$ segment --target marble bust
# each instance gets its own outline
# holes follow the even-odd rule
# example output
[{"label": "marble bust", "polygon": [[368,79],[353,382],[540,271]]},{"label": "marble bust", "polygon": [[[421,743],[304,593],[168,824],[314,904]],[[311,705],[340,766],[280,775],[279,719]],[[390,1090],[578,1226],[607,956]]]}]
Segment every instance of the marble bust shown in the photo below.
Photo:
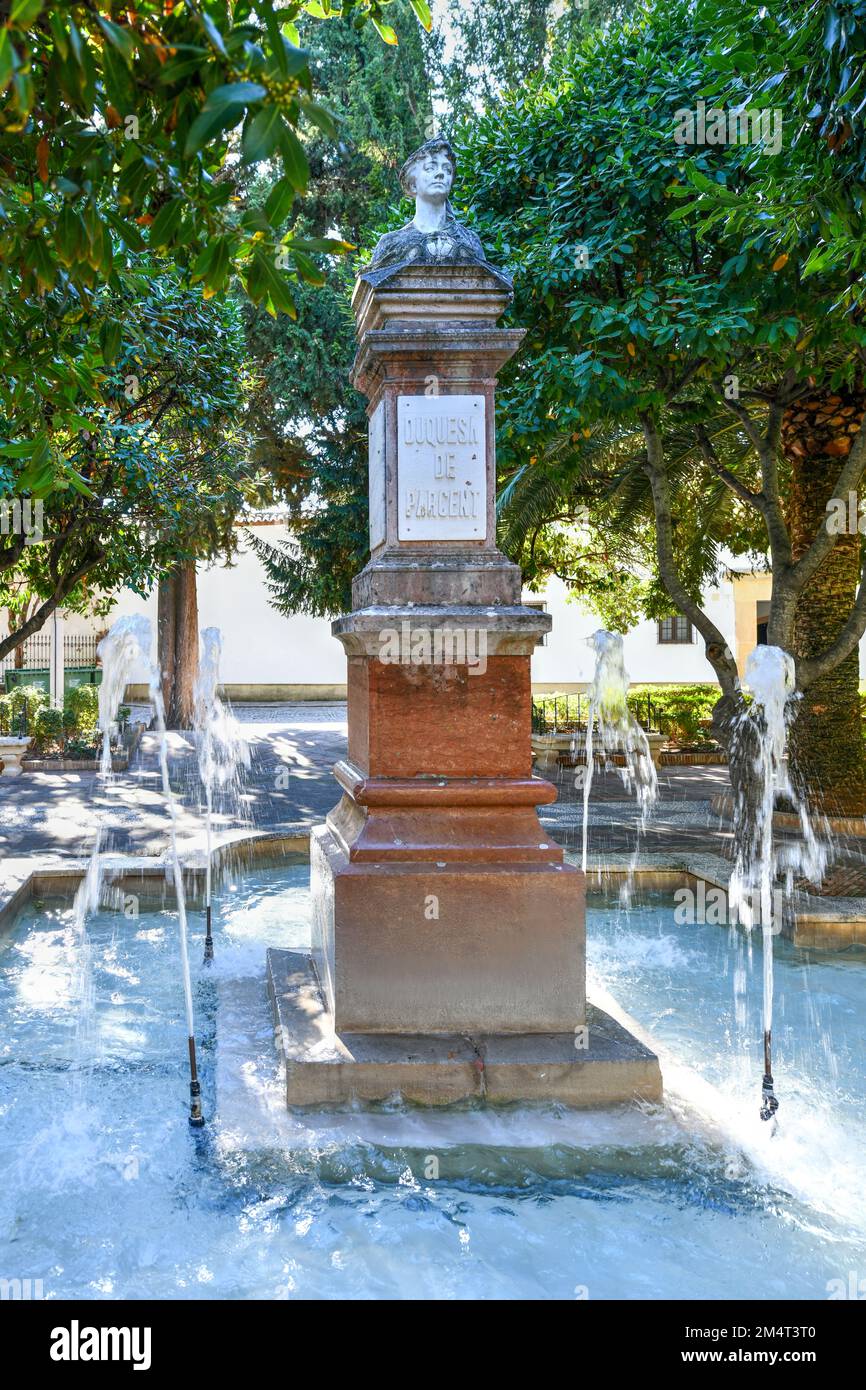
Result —
[{"label": "marble bust", "polygon": [[456,165],[454,153],[448,141],[440,136],[428,141],[410,155],[400,170],[400,182],[405,196],[415,199],[415,216],[401,228],[382,237],[375,248],[370,264],[362,273],[362,278],[374,285],[379,284],[400,270],[412,265],[480,265],[489,271],[511,291],[511,279],[505,272],[489,264],[478,236],[458,221],[449,201]]}]

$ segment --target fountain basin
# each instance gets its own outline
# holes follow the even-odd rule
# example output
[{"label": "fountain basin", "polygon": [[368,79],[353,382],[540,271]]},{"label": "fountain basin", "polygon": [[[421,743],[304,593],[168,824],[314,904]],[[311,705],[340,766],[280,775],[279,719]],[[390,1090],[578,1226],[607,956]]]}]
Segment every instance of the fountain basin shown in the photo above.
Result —
[{"label": "fountain basin", "polygon": [[3,764],[2,775],[9,777],[16,777],[22,774],[22,760],[32,740],[26,736],[0,736],[0,760]]},{"label": "fountain basin", "polygon": [[[737,1023],[730,970],[735,958],[726,931],[675,926],[669,893],[628,913],[596,897],[587,911],[591,969],[666,1050],[666,1103],[579,1110],[555,1104],[485,1106],[474,1100],[423,1108],[396,1101],[365,1109],[287,1111],[265,980],[266,948],[308,952],[310,940],[309,864],[281,853],[276,867],[259,861],[242,873],[227,859],[214,898],[214,965],[202,968],[203,920],[190,910],[191,954],[199,1016],[206,1129],[198,1135],[187,1125],[185,1037],[174,913],[143,906],[138,920],[103,910],[88,921],[94,983],[90,1027],[78,1030],[69,986],[75,970],[69,901],[56,898],[44,869],[34,885],[43,901],[31,900],[7,927],[0,963],[0,1028],[6,1044],[0,1129],[0,1267],[43,1282],[45,1297],[86,1299],[545,1299],[822,1299],[866,1259],[863,1165],[866,1088],[861,1041],[866,1008],[866,955],[817,963],[787,941],[780,945],[778,988],[788,1004],[777,1025],[782,1126],[772,1143],[756,1114],[758,967],[744,977],[746,1017]],[[709,1082],[709,1122],[694,1106],[694,1078]],[[749,1057],[730,1044],[732,1032],[754,1050]],[[693,1083],[680,1089],[677,1068]]]}]

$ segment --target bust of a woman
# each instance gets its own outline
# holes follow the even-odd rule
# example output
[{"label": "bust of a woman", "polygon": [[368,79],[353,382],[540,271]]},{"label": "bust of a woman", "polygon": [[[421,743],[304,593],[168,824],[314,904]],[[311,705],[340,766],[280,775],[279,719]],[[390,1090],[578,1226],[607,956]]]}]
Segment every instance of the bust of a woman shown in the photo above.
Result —
[{"label": "bust of a woman", "polygon": [[509,276],[488,264],[481,242],[476,234],[457,221],[449,200],[455,169],[455,157],[449,142],[442,137],[434,137],[411,154],[400,170],[400,182],[405,196],[415,199],[415,216],[401,228],[382,237],[376,247],[370,264],[364,272],[364,278],[375,285],[397,270],[415,264],[461,265],[476,264],[484,266],[511,288]]}]

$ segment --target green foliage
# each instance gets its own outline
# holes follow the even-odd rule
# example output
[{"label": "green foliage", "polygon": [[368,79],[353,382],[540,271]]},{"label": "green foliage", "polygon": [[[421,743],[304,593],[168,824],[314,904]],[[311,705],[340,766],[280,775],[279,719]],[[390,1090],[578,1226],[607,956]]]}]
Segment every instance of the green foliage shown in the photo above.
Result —
[{"label": "green foliage", "polygon": [[678,685],[634,685],[628,691],[628,706],[635,718],[645,725],[657,729],[675,742],[692,744],[709,742],[709,726],[719,695],[719,687],[714,684],[695,683]]},{"label": "green foliage", "polygon": [[0,732],[13,735],[22,735],[26,732],[30,733],[39,714],[48,703],[48,696],[40,687],[16,684],[8,694],[0,695]]},{"label": "green foliage", "polygon": [[[333,256],[351,248],[342,238],[299,236],[297,224],[310,171],[304,142],[317,130],[331,143],[339,137],[334,117],[315,97],[309,50],[302,47],[297,25],[323,18],[353,34],[370,22],[385,45],[392,45],[391,0],[290,0],[283,4],[212,0],[204,7],[180,3],[47,6],[35,0],[5,6],[0,48],[0,347],[0,495],[46,503],[46,545],[27,546],[23,538],[4,536],[0,548],[0,603],[19,611],[21,595],[41,600],[29,627],[0,642],[0,655],[42,625],[55,606],[81,607],[95,588],[104,596],[125,583],[143,593],[164,567],[218,547],[241,500],[236,421],[244,375],[237,356],[237,316],[226,293],[235,286],[270,315],[295,313],[292,284],[322,279],[309,253]],[[259,205],[246,201],[251,169],[278,168],[278,196]],[[416,20],[429,27],[427,0],[411,0]]]},{"label": "green foliage", "polygon": [[58,708],[44,707],[37,712],[33,722],[33,733],[35,748],[42,753],[52,744],[62,742],[65,730],[64,719],[64,711]]},{"label": "green foliage", "polygon": [[[776,392],[812,382],[822,389],[857,379],[866,345],[866,322],[850,308],[861,290],[855,254],[816,259],[832,220],[820,197],[828,186],[826,140],[804,138],[810,103],[818,102],[819,62],[802,81],[791,48],[783,129],[796,140],[774,156],[768,142],[687,146],[676,142],[677,113],[725,94],[761,109],[778,101],[776,51],[769,42],[741,60],[732,51],[734,33],[760,27],[757,7],[725,6],[731,34],[720,44],[715,6],[677,1],[640,12],[562,54],[549,73],[505,97],[465,130],[460,147],[469,213],[492,259],[510,266],[515,275],[514,322],[528,329],[524,348],[502,376],[498,457],[504,487],[500,508],[506,547],[514,557],[556,560],[556,541],[540,535],[587,506],[596,535],[612,534],[642,562],[656,520],[645,465],[645,425],[661,431],[673,505],[672,528],[679,581],[694,600],[717,571],[721,549],[766,551],[764,522],[742,499],[760,488],[756,454],[742,420],[744,408],[759,427]],[[798,214],[785,229],[787,251],[778,251],[784,213],[766,212],[769,183]],[[852,210],[862,196],[852,165],[837,161],[836,172]],[[760,10],[770,30],[781,11],[789,34],[804,6],[783,5]],[[661,585],[649,563],[646,610],[657,607]],[[737,379],[739,415],[725,391]],[[778,461],[780,486],[787,485],[786,463]]]},{"label": "green foliage", "polygon": [[[282,243],[265,215],[237,211],[234,202],[241,171],[226,162],[239,126],[244,164],[278,157],[285,177],[299,194],[306,189],[309,166],[298,134],[305,128],[323,128],[333,137],[334,118],[314,97],[308,50],[302,48],[296,22],[308,15],[363,23],[369,17],[385,42],[397,42],[383,15],[392,0],[350,0],[322,5],[295,0],[281,6],[217,0],[206,7],[141,3],[132,10],[114,0],[103,14],[89,5],[49,8],[36,3],[13,6],[0,46],[0,91],[5,92],[0,143],[5,181],[15,195],[7,214],[3,249],[7,264],[18,264],[24,297],[41,295],[61,282],[81,296],[111,277],[118,245],[130,252],[167,248],[212,294],[222,289],[236,270],[252,300],[291,312],[291,295],[283,275],[270,276],[281,243],[294,258],[291,238]],[[429,27],[426,6],[418,0],[415,14]]]},{"label": "green foliage", "polygon": [[700,8],[713,34],[712,64],[718,75],[709,94],[714,102],[735,108],[742,102],[784,113],[785,153],[782,159],[762,155],[754,162],[750,184],[730,191],[695,184],[697,223],[705,233],[720,224],[747,237],[759,222],[762,233],[770,238],[775,254],[794,258],[802,280],[831,273],[848,282],[840,307],[851,311],[863,303],[863,276],[849,273],[864,266],[864,170],[866,163],[866,4],[863,0],[839,0],[815,4],[742,5],[732,0],[701,0]]},{"label": "green foliage", "polygon": [[[641,726],[664,734],[673,742],[692,745],[710,743],[709,726],[719,695],[719,685],[707,683],[661,685],[649,684],[631,686],[626,700],[630,712]],[[585,693],[578,695],[553,692],[533,696],[533,728],[536,733],[552,730],[555,723],[558,730],[565,732],[578,728],[585,729],[589,708],[589,696]]]},{"label": "green foliage", "polygon": [[[91,298],[123,331],[110,366],[96,369],[100,400],[70,422],[50,413],[56,385],[41,369],[40,349],[17,344],[26,359],[17,375],[5,377],[10,413],[18,396],[53,422],[54,449],[77,480],[77,486],[52,485],[53,473],[45,473],[42,528],[46,543],[30,545],[14,535],[0,537],[0,604],[19,611],[24,597],[34,602],[37,631],[57,603],[74,610],[90,606],[94,589],[106,595],[124,585],[145,594],[163,567],[194,554],[213,554],[232,548],[231,520],[241,502],[248,469],[242,415],[245,381],[242,332],[238,310],[229,299],[205,302],[200,289],[184,287],[176,273],[144,263],[115,286],[104,287]],[[67,345],[86,379],[89,320],[81,315],[81,342],[73,335]],[[0,345],[7,342],[7,363],[15,356],[15,322],[0,319]],[[43,305],[45,323],[65,317],[61,298]],[[20,487],[22,477],[4,479],[0,463],[0,494]],[[0,643],[0,655],[22,639],[14,633]],[[57,341],[50,336],[42,346],[47,353]],[[0,385],[0,416],[4,390]]]},{"label": "green foliage", "polygon": [[75,730],[88,731],[97,729],[98,717],[99,687],[92,685],[80,685],[68,691],[65,698],[64,705],[74,721],[70,727]]},{"label": "green foliage", "polygon": [[70,738],[66,740],[64,751],[64,757],[73,760],[80,760],[89,761],[94,760],[98,757],[100,749],[100,738],[95,735],[91,737],[87,736]]},{"label": "green foliage", "polygon": [[[348,382],[356,344],[349,306],[355,271],[345,263],[332,272],[324,289],[305,283],[297,289],[298,320],[272,319],[260,311],[246,313],[248,347],[259,372],[259,386],[252,399],[251,424],[258,436],[253,460],[267,470],[271,482],[261,501],[286,503],[292,540],[276,547],[251,534],[252,544],[262,560],[274,606],[283,613],[333,614],[349,608],[351,580],[367,559],[367,404]],[[330,226],[354,244],[369,245],[377,226],[390,216],[401,195],[396,173],[407,154],[426,138],[432,115],[423,53],[415,24],[398,22],[399,48],[384,48],[372,34],[334,26],[318,27],[311,36],[311,66],[320,84],[331,93],[342,136],[337,148],[320,135],[305,143],[311,174],[304,214],[310,225]],[[255,190],[257,199],[267,204],[280,199],[280,183],[265,182]],[[313,267],[322,260],[319,252],[313,252]]]},{"label": "green foliage", "polygon": [[[508,0],[508,4],[485,4],[465,5],[459,0],[449,0],[441,7],[446,19],[433,34],[431,76],[438,103],[447,110],[449,127],[476,120],[478,110],[494,104],[502,92],[518,91],[525,83],[550,66],[568,46],[603,23],[634,8],[633,0],[586,0],[564,5],[555,0]],[[449,42],[443,40],[446,27]]]},{"label": "green foliage", "polygon": [[[98,728],[99,686],[81,685],[68,690],[62,709],[44,705],[38,709],[32,722],[35,749],[42,754],[54,752],[74,759],[95,757],[102,740]],[[122,723],[129,718],[129,707],[121,707],[118,711],[118,720]]]},{"label": "green foliage", "polygon": [[14,686],[11,692],[5,697],[8,702],[8,708],[12,715],[18,715],[26,711],[28,722],[32,720],[38,712],[49,704],[49,698],[47,694],[41,687],[23,684],[19,684]]}]

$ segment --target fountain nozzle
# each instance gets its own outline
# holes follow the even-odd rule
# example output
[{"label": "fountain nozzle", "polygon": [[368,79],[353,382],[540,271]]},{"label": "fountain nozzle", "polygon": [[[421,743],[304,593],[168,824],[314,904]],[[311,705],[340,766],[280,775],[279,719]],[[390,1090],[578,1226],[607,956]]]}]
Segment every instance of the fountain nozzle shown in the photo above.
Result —
[{"label": "fountain nozzle", "polygon": [[211,913],[211,905],[208,901],[206,908],[206,932],[204,952],[204,961],[206,964],[212,962],[214,958]]},{"label": "fountain nozzle", "polygon": [[763,1078],[760,1117],[764,1122],[773,1119],[779,1107],[779,1102],[774,1093],[774,1085],[773,1078],[770,1073],[766,1073]]},{"label": "fountain nozzle", "polygon": [[771,1068],[771,1033],[768,1029],[764,1034],[764,1072],[762,1084],[762,1094],[760,1116],[764,1122],[773,1119],[779,1107],[779,1102],[774,1093],[774,1083]]},{"label": "fountain nozzle", "polygon": [[201,1107],[201,1088],[197,1073],[195,1042],[194,1037],[189,1037],[188,1044],[190,1067],[190,1106],[189,1123],[191,1127],[204,1127],[205,1121]]},{"label": "fountain nozzle", "polygon": [[199,1128],[205,1126],[205,1120],[201,1108],[201,1087],[198,1081],[190,1082],[190,1106],[189,1123],[191,1127]]}]

